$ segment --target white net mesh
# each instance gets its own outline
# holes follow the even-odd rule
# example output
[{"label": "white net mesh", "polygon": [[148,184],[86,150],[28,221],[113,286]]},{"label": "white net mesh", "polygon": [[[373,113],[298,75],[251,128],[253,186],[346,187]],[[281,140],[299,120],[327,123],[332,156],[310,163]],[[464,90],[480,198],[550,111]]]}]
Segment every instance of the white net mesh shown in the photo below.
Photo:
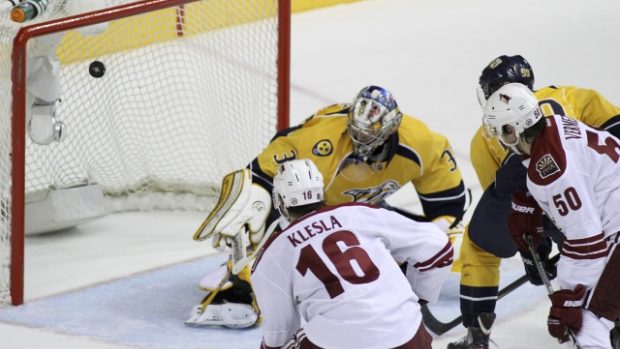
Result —
[{"label": "white net mesh", "polygon": [[[11,135],[11,54],[13,38],[20,26],[10,21],[7,13],[0,13],[0,252],[2,269],[0,275],[0,304],[8,299],[11,203],[11,137],[24,137],[26,142],[26,200],[56,189],[75,187],[87,183],[100,185],[106,198],[115,198],[107,210],[148,209],[208,209],[212,201],[206,198],[217,193],[223,174],[244,166],[265,146],[276,129],[277,105],[277,0],[222,0],[218,1],[199,1],[123,19],[114,20],[101,25],[30,40],[28,48],[28,64],[45,50],[45,45],[61,39],[54,52],[60,63],[60,102],[56,109],[56,117],[65,124],[62,141],[46,145],[35,144],[28,135]],[[92,10],[92,0],[55,1],[36,22],[67,16],[83,9]],[[101,78],[89,74],[90,67],[106,68]],[[105,7],[133,2],[125,0],[106,0]]]}]

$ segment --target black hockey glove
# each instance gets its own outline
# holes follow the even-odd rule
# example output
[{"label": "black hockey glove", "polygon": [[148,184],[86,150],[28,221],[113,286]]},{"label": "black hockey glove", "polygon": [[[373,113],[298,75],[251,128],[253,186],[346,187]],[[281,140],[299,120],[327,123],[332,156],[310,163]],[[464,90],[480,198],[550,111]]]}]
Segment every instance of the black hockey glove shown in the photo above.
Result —
[{"label": "black hockey glove", "polygon": [[[549,256],[551,251],[552,243],[550,238],[544,237],[541,242],[537,247],[537,251],[549,280],[553,280],[557,275],[557,268],[556,263],[550,261]],[[526,251],[519,250],[529,282],[538,286],[544,284],[537,269],[531,254]]]}]

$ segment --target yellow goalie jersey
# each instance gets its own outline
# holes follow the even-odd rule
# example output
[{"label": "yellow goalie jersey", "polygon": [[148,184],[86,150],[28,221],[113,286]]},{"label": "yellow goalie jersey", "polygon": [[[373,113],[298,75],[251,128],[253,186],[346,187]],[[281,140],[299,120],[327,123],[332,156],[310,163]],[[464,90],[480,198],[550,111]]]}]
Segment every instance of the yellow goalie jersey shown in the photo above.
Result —
[{"label": "yellow goalie jersey", "polygon": [[419,196],[426,219],[431,220],[441,216],[462,217],[465,200],[465,188],[448,140],[443,136],[432,131],[422,122],[405,114],[397,133],[393,134],[386,143],[388,151],[385,161],[375,163],[355,162],[353,155],[353,144],[346,130],[347,120],[350,104],[336,104],[320,110],[300,125],[278,133],[267,147],[250,165],[255,181],[271,192],[271,180],[279,163],[296,158],[304,158],[311,159],[323,174],[325,183],[325,200],[328,205],[350,202],[360,202],[376,204],[383,204],[383,200],[408,182],[412,182]]},{"label": "yellow goalie jersey", "polygon": [[[544,115],[549,116],[554,114],[569,116],[591,126],[603,129],[612,128],[620,124],[620,108],[607,101],[603,96],[594,90],[568,86],[548,86],[534,92]],[[507,155],[507,151],[496,138],[487,136],[485,129],[481,126],[472,139],[470,151],[473,166],[483,190],[495,181],[495,174]]]}]

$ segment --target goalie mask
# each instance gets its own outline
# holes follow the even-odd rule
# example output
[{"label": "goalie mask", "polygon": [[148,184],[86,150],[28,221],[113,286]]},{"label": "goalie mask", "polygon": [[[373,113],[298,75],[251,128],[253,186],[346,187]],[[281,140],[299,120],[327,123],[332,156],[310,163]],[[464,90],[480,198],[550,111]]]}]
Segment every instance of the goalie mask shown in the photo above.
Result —
[{"label": "goalie mask", "polygon": [[395,100],[390,92],[380,87],[374,86],[369,86],[362,89],[355,98],[348,116],[347,131],[352,140],[354,147],[354,153],[361,158],[366,159],[393,134],[397,131],[402,119],[402,115]]},{"label": "goalie mask", "polygon": [[290,221],[288,208],[303,206],[324,201],[324,188],[322,175],[316,166],[311,160],[305,159],[286,161],[279,166],[273,179],[273,202],[279,213]]},{"label": "goalie mask", "polygon": [[[542,113],[539,108],[537,99],[528,87],[519,83],[510,83],[503,86],[489,97],[484,107],[484,115],[483,120],[487,133],[491,136],[496,137],[505,145],[516,151],[515,146],[519,141],[520,135],[528,128],[536,124],[542,117]],[[505,126],[510,126],[515,130],[516,140],[512,141],[505,140]]]}]

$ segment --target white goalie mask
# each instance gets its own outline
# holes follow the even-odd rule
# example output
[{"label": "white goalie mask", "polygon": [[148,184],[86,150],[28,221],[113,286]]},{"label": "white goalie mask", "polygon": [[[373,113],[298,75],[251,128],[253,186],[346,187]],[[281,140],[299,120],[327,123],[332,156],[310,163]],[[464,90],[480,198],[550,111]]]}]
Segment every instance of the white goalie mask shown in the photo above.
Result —
[{"label": "white goalie mask", "polygon": [[285,162],[279,166],[273,179],[273,191],[272,193],[274,206],[278,209],[281,215],[289,219],[288,208],[307,205],[324,201],[324,187],[322,175],[316,166],[311,160],[305,159],[298,159]]},{"label": "white goalie mask", "polygon": [[[536,124],[543,116],[538,104],[538,100],[527,86],[519,83],[510,83],[504,85],[490,96],[483,107],[484,113],[483,120],[487,133],[491,136],[496,137],[505,145],[512,148],[519,142],[519,135],[528,128]],[[514,128],[517,136],[515,141],[511,142],[504,138],[504,126],[510,126]]]},{"label": "white goalie mask", "polygon": [[369,86],[362,89],[355,98],[348,116],[347,131],[353,142],[355,154],[365,159],[369,157],[377,147],[381,146],[389,137],[397,131],[402,119],[402,115],[395,100],[390,92],[380,87],[374,86]]}]

